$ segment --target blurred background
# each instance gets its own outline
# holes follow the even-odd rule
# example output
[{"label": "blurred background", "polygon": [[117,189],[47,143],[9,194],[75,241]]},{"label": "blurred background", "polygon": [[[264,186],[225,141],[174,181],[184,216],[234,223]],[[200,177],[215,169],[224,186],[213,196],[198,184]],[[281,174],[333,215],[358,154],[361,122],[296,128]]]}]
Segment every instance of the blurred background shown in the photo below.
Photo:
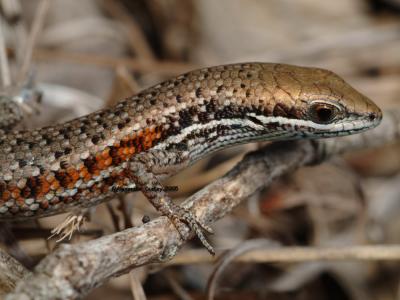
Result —
[{"label": "blurred background", "polygon": [[[4,32],[8,55],[18,61],[18,49],[27,44],[27,34],[41,17],[43,25],[36,39],[30,69],[24,82],[14,81],[17,86],[31,79],[44,96],[38,112],[31,110],[27,117],[26,127],[42,126],[71,119],[116,102],[158,82],[195,68],[227,63],[253,61],[285,63],[326,68],[338,74],[384,109],[399,108],[400,92],[400,0],[342,0],[328,1],[306,0],[95,0],[73,1],[1,0]],[[398,143],[380,149],[354,153],[311,168],[304,168],[274,183],[272,187],[255,195],[233,213],[214,225],[216,234],[210,238],[217,249],[239,248],[245,241],[257,238],[267,238],[288,246],[345,246],[371,244],[394,244],[400,241],[400,155]],[[218,281],[215,299],[400,299],[399,263],[395,262],[317,262],[290,264],[230,263]],[[141,280],[147,299],[205,299],[207,283],[215,265],[185,256],[189,249],[204,251],[195,240],[183,249],[179,264],[168,266],[147,266],[117,278],[92,291],[86,299],[132,299],[133,278]],[[92,212],[90,220],[70,242],[75,243],[141,224],[142,215],[158,216],[139,192],[101,205]],[[1,237],[2,247],[31,269],[56,246],[55,240],[47,240],[51,230],[64,219],[63,215],[10,226],[8,234]],[[183,199],[222,175],[237,163],[245,153],[258,147],[254,144],[232,148],[204,160],[170,180],[168,184],[180,186],[174,195],[176,201]],[[44,5],[43,14],[37,13],[40,5]],[[15,69],[11,58],[11,73]]]}]

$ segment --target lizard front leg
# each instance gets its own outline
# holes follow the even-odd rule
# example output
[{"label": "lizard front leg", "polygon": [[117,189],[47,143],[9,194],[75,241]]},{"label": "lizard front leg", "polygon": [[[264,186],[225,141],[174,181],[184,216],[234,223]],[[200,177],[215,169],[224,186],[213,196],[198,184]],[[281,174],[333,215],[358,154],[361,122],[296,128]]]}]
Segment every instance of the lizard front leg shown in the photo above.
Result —
[{"label": "lizard front leg", "polygon": [[209,244],[204,234],[204,232],[212,233],[212,230],[207,226],[196,220],[196,219],[190,211],[178,205],[174,204],[172,200],[166,192],[156,175],[151,171],[149,166],[143,161],[137,159],[130,162],[129,164],[130,178],[143,193],[155,208],[163,215],[168,217],[174,225],[183,238],[184,227],[183,229],[184,223],[190,227],[195,233],[207,250],[213,255],[215,254],[213,247]]}]

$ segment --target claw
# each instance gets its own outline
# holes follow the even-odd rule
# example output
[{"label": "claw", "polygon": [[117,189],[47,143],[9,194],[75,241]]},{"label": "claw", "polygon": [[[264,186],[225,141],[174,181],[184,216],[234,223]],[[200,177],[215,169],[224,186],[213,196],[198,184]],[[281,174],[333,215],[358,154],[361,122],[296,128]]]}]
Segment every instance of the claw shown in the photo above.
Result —
[{"label": "claw", "polygon": [[211,255],[215,255],[215,251],[214,249],[207,240],[203,232],[212,233],[214,232],[209,226],[202,224],[195,218],[191,212],[181,207],[177,207],[174,211],[173,215],[169,216],[172,222],[183,239],[184,236],[183,231],[181,226],[182,222],[189,226],[191,230],[193,230],[203,245],[208,251]]},{"label": "claw", "polygon": [[204,231],[208,233],[209,234],[214,234],[214,230],[209,226],[204,224],[199,223],[197,224],[201,227],[202,231]]}]

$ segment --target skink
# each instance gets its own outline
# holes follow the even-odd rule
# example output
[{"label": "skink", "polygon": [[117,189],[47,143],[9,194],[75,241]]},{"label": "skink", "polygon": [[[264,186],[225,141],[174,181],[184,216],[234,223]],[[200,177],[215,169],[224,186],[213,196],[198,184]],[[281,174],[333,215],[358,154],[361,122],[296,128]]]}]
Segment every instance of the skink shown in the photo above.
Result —
[{"label": "skink", "polygon": [[120,102],[114,107],[101,110],[65,123],[32,130],[13,131],[5,130],[0,136],[0,220],[21,220],[57,214],[77,207],[82,208],[98,204],[126,188],[136,187],[142,191],[160,213],[169,217],[179,230],[183,222],[190,226],[210,252],[214,251],[203,236],[203,231],[210,229],[198,223],[190,212],[174,204],[162,187],[160,180],[172,175],[212,152],[234,145],[257,141],[332,137],[347,135],[363,131],[378,125],[382,117],[381,111],[371,100],[359,93],[338,76],[327,70],[279,64],[259,63],[242,63],[199,69],[166,81]]}]

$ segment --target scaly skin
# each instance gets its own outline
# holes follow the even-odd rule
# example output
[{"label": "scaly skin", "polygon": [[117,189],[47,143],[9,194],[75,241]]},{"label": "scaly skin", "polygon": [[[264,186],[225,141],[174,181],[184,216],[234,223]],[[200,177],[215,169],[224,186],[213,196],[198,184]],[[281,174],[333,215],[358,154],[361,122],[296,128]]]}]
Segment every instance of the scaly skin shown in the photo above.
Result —
[{"label": "scaly skin", "polygon": [[381,111],[373,102],[355,90],[334,73],[326,70],[278,64],[246,63],[207,68],[190,72],[159,84],[121,102],[112,108],[101,110],[65,123],[34,130],[14,131],[0,136],[0,220],[12,220],[44,216],[63,212],[74,207],[89,207],[109,198],[117,191],[116,187],[139,187],[159,210],[173,219],[183,220],[191,225],[192,216],[183,217],[170,202],[167,195],[143,191],[150,180],[157,181],[152,186],[161,187],[157,180],[174,174],[209,153],[228,146],[254,141],[300,138],[314,138],[352,134],[377,126],[381,119]]}]

